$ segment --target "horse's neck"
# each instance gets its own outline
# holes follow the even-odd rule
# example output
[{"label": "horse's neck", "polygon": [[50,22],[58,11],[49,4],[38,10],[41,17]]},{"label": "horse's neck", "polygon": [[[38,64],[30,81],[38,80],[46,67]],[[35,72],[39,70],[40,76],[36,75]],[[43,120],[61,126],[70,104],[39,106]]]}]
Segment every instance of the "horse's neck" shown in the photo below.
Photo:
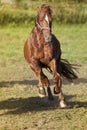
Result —
[{"label": "horse's neck", "polygon": [[41,31],[36,25],[34,28],[34,34],[35,32],[37,36],[38,35],[40,34],[41,36]]},{"label": "horse's neck", "polygon": [[[35,26],[32,30],[30,37],[30,43],[33,43],[35,45],[40,48],[40,47],[44,47],[44,43],[45,43],[43,35],[39,29]],[[31,42],[31,41],[32,41],[33,42]]]},{"label": "horse's neck", "polygon": [[43,34],[40,29],[36,26],[34,28],[34,33],[37,39],[37,41],[40,40],[44,42],[44,39]]}]

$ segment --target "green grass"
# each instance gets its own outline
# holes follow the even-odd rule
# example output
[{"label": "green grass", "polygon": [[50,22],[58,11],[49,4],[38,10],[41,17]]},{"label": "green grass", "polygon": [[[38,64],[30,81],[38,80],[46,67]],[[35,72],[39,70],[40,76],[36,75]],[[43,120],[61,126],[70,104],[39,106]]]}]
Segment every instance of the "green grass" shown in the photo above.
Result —
[{"label": "green grass", "polygon": [[[53,26],[53,32],[59,40],[61,44],[62,52],[62,57],[66,58],[72,61],[73,62],[84,64],[86,64],[87,62],[87,58],[86,51],[87,53],[86,46],[87,48],[86,40],[87,32],[86,27],[87,29],[87,24],[73,25],[59,25],[58,23],[54,23]],[[30,25],[25,27],[21,26],[17,27],[9,27],[0,28],[0,60],[2,60],[2,58],[6,60],[12,59],[15,60],[23,59],[23,46],[25,41],[29,35],[30,32],[33,26],[33,24]]]},{"label": "green grass", "polygon": [[[72,84],[69,83],[65,81],[63,81],[63,90],[68,104],[72,106],[71,108],[67,109],[59,109],[58,104],[58,97],[54,95],[54,99],[56,99],[52,102],[48,101],[47,98],[48,97],[41,99],[38,97],[38,91],[37,86],[38,82],[35,75],[31,70],[25,60],[23,54],[23,49],[24,43],[29,35],[30,31],[32,30],[33,24],[31,24],[28,26],[11,27],[11,26],[0,28],[0,130],[74,130],[72,129],[79,130],[86,130],[87,126],[87,64],[87,39],[87,24],[79,25],[60,25],[57,23],[53,23],[53,33],[56,35],[59,40],[61,44],[62,52],[62,57],[67,59],[73,63],[80,64],[83,66],[79,68],[79,79]],[[53,88],[54,84],[51,80],[52,76],[48,73],[46,72],[51,82],[51,88],[53,92]]]},{"label": "green grass", "polygon": [[[82,25],[69,25],[65,26],[67,25],[64,26],[64,25],[56,27],[56,31],[54,28],[55,33],[59,39],[61,44],[62,50],[62,57],[66,58],[73,62],[81,64],[86,64],[87,62],[87,54],[86,56],[87,51],[86,46],[87,46],[86,41],[86,37],[87,33],[86,28],[87,25],[86,24],[84,25],[80,24]],[[55,24],[54,26],[56,26]]]}]

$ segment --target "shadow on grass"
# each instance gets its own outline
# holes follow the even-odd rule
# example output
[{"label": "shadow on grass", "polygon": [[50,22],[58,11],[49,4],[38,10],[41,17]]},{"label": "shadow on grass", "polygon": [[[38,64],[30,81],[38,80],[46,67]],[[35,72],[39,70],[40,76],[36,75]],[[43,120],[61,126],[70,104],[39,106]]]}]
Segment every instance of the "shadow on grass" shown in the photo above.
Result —
[{"label": "shadow on grass", "polygon": [[[12,88],[15,84],[24,85],[30,85],[37,86],[38,84],[38,80],[24,80],[22,81],[1,81],[0,83],[0,87],[11,87],[12,85]],[[72,83],[77,84],[83,83],[86,84],[87,83],[87,79],[85,78],[80,78],[76,80]],[[71,83],[65,80],[63,80],[63,84],[66,85]],[[51,78],[50,80],[49,80],[51,85],[53,85],[53,82]]]},{"label": "shadow on grass", "polygon": [[[6,100],[0,102],[0,110],[4,110],[3,111],[2,115],[1,113],[0,116],[4,115],[13,114],[21,114],[29,112],[28,113],[39,111],[50,110],[60,109],[59,108],[58,101],[58,97],[56,96],[54,96],[54,100],[52,101],[50,101],[46,98],[48,97],[46,97],[42,99],[38,97],[21,98],[13,98]],[[67,109],[70,108],[68,109],[72,108],[71,109],[74,107],[79,108],[77,107],[82,107],[87,108],[87,102],[79,102],[81,101],[74,102],[71,101],[67,103],[72,107],[65,108]],[[68,100],[74,97],[76,95],[67,95],[69,96],[65,96]],[[7,110],[7,112],[4,111]]]},{"label": "shadow on grass", "polygon": [[0,87],[10,87],[16,85],[14,84],[25,85],[31,85],[35,86],[36,85],[37,87],[38,81],[39,80],[25,80],[21,81],[1,81],[0,83]]}]

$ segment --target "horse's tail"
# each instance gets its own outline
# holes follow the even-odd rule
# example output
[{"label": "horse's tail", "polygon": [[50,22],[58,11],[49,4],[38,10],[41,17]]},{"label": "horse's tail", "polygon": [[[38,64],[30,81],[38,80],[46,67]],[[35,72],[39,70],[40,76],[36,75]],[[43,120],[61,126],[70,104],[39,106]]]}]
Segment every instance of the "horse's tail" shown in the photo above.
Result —
[{"label": "horse's tail", "polygon": [[[60,72],[61,75],[63,75],[61,76],[67,79],[69,81],[73,81],[73,80],[78,78],[78,77],[75,71],[76,69],[76,65],[72,64],[70,64],[67,60],[63,59],[61,59],[60,62],[57,63],[57,68],[58,66],[57,71]],[[40,62],[41,63],[39,63],[41,67],[47,69],[52,75],[52,71],[51,68],[44,64]],[[59,64],[60,66],[60,70],[59,69]],[[58,70],[59,70],[59,71],[58,71]]]},{"label": "horse's tail", "polygon": [[62,76],[66,78],[67,80],[72,81],[75,79],[79,78],[78,77],[75,71],[76,71],[76,65],[72,64],[70,64],[67,60],[63,59],[61,59],[60,64],[61,68],[61,72]]}]

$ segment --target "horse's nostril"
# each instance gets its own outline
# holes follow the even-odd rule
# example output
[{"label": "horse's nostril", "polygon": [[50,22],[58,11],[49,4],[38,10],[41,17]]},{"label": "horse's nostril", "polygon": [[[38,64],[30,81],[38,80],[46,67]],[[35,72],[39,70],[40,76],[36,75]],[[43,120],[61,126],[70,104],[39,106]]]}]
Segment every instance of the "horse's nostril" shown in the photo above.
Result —
[{"label": "horse's nostril", "polygon": [[44,38],[46,42],[51,42],[52,36],[50,35],[44,35]]}]

